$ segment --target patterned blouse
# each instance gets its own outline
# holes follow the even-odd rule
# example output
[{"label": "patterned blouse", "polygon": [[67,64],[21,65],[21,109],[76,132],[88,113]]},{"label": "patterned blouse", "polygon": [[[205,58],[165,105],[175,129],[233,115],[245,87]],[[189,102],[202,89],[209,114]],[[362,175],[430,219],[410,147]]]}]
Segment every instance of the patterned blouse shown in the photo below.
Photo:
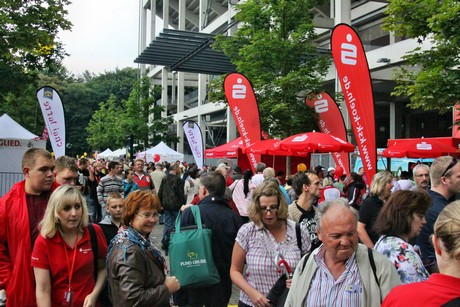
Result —
[{"label": "patterned blouse", "polygon": [[425,268],[421,259],[418,246],[413,246],[397,236],[381,236],[375,245],[374,249],[389,259],[394,265],[397,270],[403,284],[424,281],[429,277],[429,274]]},{"label": "patterned blouse", "polygon": [[[293,271],[301,258],[301,255],[297,243],[295,228],[295,221],[287,220],[286,240],[278,243],[275,239],[271,232],[264,228],[260,228],[252,222],[244,224],[239,230],[236,240],[246,253],[246,260],[247,268],[245,273],[245,277],[250,285],[266,296],[272,287],[284,271],[279,272],[274,260],[281,257],[287,262]],[[304,253],[309,252],[311,243],[308,232],[305,226],[301,225],[302,251]],[[240,300],[247,305],[252,306],[252,302],[244,291],[240,291]]]}]

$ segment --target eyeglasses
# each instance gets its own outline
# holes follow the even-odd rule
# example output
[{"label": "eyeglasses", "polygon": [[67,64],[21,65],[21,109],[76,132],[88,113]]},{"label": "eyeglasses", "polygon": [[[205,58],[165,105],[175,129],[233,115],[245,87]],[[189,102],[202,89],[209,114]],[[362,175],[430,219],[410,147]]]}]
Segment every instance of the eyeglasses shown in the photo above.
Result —
[{"label": "eyeglasses", "polygon": [[454,157],[453,157],[450,163],[442,174],[441,177],[445,177],[446,173],[457,164],[457,159]]},{"label": "eyeglasses", "polygon": [[427,177],[428,179],[429,175],[429,174],[419,174],[417,175],[414,176],[418,178]]},{"label": "eyeglasses", "polygon": [[159,218],[160,214],[158,213],[151,213],[141,214],[137,213],[135,214],[146,219],[151,219],[152,217]]},{"label": "eyeglasses", "polygon": [[279,206],[274,206],[270,207],[260,207],[260,208],[263,213],[272,212],[272,210],[274,214],[275,213],[279,210]]}]

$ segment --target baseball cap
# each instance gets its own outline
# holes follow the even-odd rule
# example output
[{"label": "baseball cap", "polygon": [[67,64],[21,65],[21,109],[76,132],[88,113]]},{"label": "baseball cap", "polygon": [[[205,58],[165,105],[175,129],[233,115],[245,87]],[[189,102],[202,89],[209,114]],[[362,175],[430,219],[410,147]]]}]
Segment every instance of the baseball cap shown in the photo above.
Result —
[{"label": "baseball cap", "polygon": [[216,169],[224,168],[229,169],[231,168],[226,164],[224,163],[220,163],[217,167]]},{"label": "baseball cap", "polygon": [[328,170],[328,172],[335,170],[335,168],[333,167],[329,167]]}]

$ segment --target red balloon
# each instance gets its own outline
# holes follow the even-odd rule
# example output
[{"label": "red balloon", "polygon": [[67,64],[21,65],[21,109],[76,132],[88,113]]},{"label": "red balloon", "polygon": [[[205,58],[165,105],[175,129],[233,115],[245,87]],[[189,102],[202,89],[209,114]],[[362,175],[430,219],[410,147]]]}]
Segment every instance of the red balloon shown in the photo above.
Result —
[{"label": "red balloon", "polygon": [[153,155],[154,162],[159,162],[161,158],[160,155],[156,154]]},{"label": "red balloon", "polygon": [[344,171],[343,167],[339,166],[337,166],[335,170],[334,177],[337,179],[341,177],[343,175]]}]

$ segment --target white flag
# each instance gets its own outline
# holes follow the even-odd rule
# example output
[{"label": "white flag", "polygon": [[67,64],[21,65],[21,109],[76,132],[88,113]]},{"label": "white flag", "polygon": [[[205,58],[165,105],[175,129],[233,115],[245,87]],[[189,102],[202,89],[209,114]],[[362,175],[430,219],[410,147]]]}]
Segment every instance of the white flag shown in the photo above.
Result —
[{"label": "white flag", "polygon": [[204,148],[201,130],[197,123],[189,120],[184,122],[183,126],[184,132],[186,136],[193,155],[198,168],[199,169],[203,168],[204,160]]},{"label": "white flag", "polygon": [[54,152],[55,158],[65,155],[65,150],[66,146],[65,139],[65,123],[63,107],[60,96],[54,88],[47,86],[40,88],[37,92],[37,96],[48,132],[49,138]]}]

